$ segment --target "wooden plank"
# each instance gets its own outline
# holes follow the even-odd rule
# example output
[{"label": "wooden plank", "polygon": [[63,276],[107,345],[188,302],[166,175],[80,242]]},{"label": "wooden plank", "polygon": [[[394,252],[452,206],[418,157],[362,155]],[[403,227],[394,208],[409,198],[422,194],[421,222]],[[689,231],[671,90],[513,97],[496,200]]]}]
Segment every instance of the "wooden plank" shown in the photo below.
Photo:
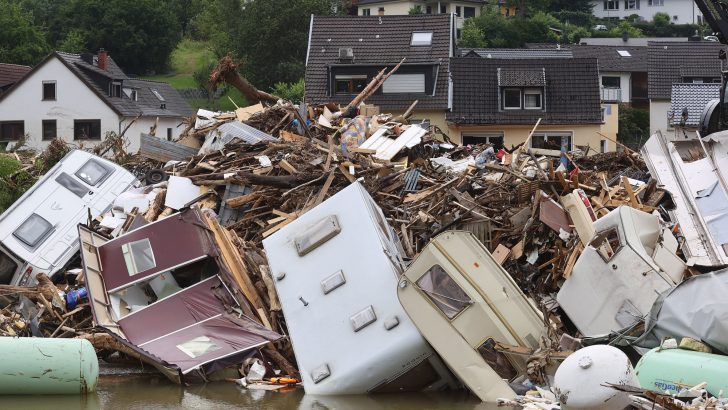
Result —
[{"label": "wooden plank", "polygon": [[299,171],[292,165],[286,160],[284,159],[279,162],[279,166],[290,174],[297,174]]},{"label": "wooden plank", "polygon": [[579,255],[580,255],[584,248],[583,242],[579,241],[574,248],[570,254],[567,260],[565,268],[563,274],[564,279],[568,279],[570,277],[577,259]]},{"label": "wooden plank", "polygon": [[[213,234],[214,239],[220,250],[222,261],[231,273],[233,278],[243,294],[260,316],[262,312],[258,309],[265,308],[252,281],[249,276],[246,266],[238,250],[233,243],[229,232],[222,227],[216,219],[207,214],[203,214],[206,222]],[[267,317],[263,318],[264,314],[260,317],[261,323],[270,322]]]},{"label": "wooden plank", "polygon": [[511,253],[511,249],[502,244],[499,244],[496,248],[492,254],[492,255],[494,259],[498,264],[502,266],[505,261],[507,260]]},{"label": "wooden plank", "polygon": [[312,207],[314,207],[320,204],[324,200],[325,196],[329,189],[334,179],[335,175],[333,171],[331,171],[325,182],[323,187],[319,193]]},{"label": "wooden plank", "polygon": [[226,202],[227,206],[232,208],[236,208],[242,206],[246,204],[254,201],[260,197],[260,193],[256,192],[253,192],[248,194],[229,199]]},{"label": "wooden plank", "polygon": [[626,176],[622,176],[622,183],[627,194],[629,198],[630,203],[632,207],[637,209],[641,209],[641,205],[638,200],[627,177]]},{"label": "wooden plank", "polygon": [[306,137],[296,134],[285,130],[281,130],[283,131],[280,131],[280,136],[284,141],[293,142],[304,142],[308,140]]},{"label": "wooden plank", "polygon": [[342,164],[341,163],[338,167],[338,168],[341,172],[347,179],[350,183],[352,183],[356,181],[356,178],[352,175],[350,174],[348,169]]}]

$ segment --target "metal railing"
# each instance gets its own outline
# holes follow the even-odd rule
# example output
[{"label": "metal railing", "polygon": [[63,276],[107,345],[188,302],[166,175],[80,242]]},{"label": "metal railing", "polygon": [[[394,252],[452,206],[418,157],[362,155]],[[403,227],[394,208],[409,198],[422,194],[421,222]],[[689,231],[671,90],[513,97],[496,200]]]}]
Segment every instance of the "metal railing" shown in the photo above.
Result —
[{"label": "metal railing", "polygon": [[622,90],[619,88],[609,88],[605,87],[601,89],[601,100],[607,102],[622,102],[621,94]]}]

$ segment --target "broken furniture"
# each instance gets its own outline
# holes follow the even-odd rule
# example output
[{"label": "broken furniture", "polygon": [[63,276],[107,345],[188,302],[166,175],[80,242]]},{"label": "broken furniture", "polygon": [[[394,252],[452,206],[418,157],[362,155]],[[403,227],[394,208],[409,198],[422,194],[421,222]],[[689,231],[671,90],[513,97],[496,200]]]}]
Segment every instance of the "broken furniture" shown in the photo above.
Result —
[{"label": "broken furniture", "polygon": [[526,363],[513,363],[495,348],[498,342],[534,349],[538,348],[544,325],[543,319],[533,303],[523,293],[510,276],[493,258],[484,246],[471,232],[449,231],[434,237],[408,268],[400,279],[397,289],[398,298],[407,313],[422,334],[463,383],[482,400],[492,402],[499,398],[514,398],[515,394],[506,381],[526,372]]}]

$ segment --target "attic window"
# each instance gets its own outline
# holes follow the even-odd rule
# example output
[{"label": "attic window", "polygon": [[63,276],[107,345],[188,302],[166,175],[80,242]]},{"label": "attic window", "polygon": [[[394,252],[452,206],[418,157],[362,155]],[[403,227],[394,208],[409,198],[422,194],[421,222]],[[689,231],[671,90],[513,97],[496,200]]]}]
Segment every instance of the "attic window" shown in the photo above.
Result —
[{"label": "attic window", "polygon": [[618,54],[622,57],[629,57],[633,56],[628,52],[630,51],[624,50],[617,50]]},{"label": "attic window", "polygon": [[151,91],[159,101],[164,102],[166,101],[164,97],[155,89],[151,89]]},{"label": "attic window", "polygon": [[121,97],[122,90],[122,86],[121,82],[115,81],[114,81],[110,83],[109,90],[109,96],[112,97]]},{"label": "attic window", "polygon": [[411,40],[411,46],[432,46],[432,32],[413,32]]}]

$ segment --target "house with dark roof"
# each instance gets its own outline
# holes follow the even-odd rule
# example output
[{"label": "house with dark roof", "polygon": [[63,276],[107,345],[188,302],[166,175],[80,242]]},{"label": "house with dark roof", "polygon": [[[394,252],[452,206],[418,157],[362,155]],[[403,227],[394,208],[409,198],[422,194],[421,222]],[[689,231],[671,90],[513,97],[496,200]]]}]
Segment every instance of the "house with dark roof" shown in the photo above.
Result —
[{"label": "house with dark roof", "polygon": [[541,43],[532,43],[526,45],[529,49],[545,51],[558,51],[562,50],[570,52],[576,58],[596,58],[598,62],[600,87],[602,101],[606,103],[620,103],[642,108],[647,108],[649,104],[648,97],[647,46],[611,45],[593,45],[583,44],[567,46]]},{"label": "house with dark roof", "polygon": [[603,110],[600,101],[599,77],[596,58],[503,59],[462,57],[452,59],[450,66],[453,83],[453,105],[446,118],[450,124],[450,139],[465,144],[487,142],[496,145],[514,146],[525,141],[540,117],[541,122],[530,140],[529,148],[547,154],[558,154],[561,149],[571,150],[580,147],[589,147],[589,153],[614,151],[615,145],[601,134],[611,133],[610,138],[616,138],[617,114]]},{"label": "house with dark roof", "polygon": [[54,52],[50,54],[0,97],[0,141],[16,141],[25,136],[29,148],[42,149],[52,140],[58,138],[83,146],[93,145],[103,140],[108,131],[119,133],[126,129],[127,152],[136,152],[139,148],[141,132],[149,133],[151,127],[156,126],[156,136],[170,140],[177,137],[183,129],[181,125],[183,118],[193,115],[193,111],[180,94],[166,83],[128,78],[105,50],[100,50],[97,55]]},{"label": "house with dark roof", "polygon": [[4,63],[0,63],[0,96],[11,87],[23,77],[31,70],[31,67],[22,65],[10,64]]},{"label": "house with dark roof", "polygon": [[449,72],[450,59],[454,54],[454,16],[449,14],[428,15],[333,17],[311,16],[305,78],[305,100],[312,105],[332,102],[346,105],[384,68],[394,68],[404,57],[406,62],[365,102],[379,106],[382,111],[401,115],[416,99],[415,118],[428,119],[443,130],[447,129],[445,115],[450,106],[451,82]]},{"label": "house with dark roof", "polygon": [[704,117],[704,113],[708,112],[712,113],[718,105],[720,96],[721,83],[676,83],[672,85],[670,108],[668,115],[668,125],[675,128],[677,138],[697,138],[696,131],[700,131],[703,126],[709,128],[712,115],[708,115]]},{"label": "house with dark roof", "polygon": [[[707,98],[702,94],[714,95],[702,87],[679,86],[674,90],[675,85],[684,84],[704,84],[708,83],[721,84],[721,61],[718,53],[726,47],[718,43],[705,41],[699,42],[687,41],[689,42],[649,42],[648,47],[648,75],[649,79],[648,94],[650,105],[650,134],[660,130],[667,138],[684,138],[682,131],[676,132],[675,124],[679,124],[680,120],[675,121],[675,109],[679,109],[681,117],[683,108],[673,107],[672,100],[673,95],[689,99],[703,100]],[[688,118],[698,118],[702,113],[703,109],[692,103],[683,107],[688,109]],[[700,110],[700,113],[689,112]]]}]

